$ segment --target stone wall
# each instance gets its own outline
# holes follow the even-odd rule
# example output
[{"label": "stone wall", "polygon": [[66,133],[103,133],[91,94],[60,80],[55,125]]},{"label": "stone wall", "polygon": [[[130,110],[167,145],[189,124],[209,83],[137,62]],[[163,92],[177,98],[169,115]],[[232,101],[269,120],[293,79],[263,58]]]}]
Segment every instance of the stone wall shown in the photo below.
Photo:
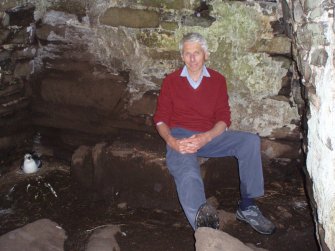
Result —
[{"label": "stone wall", "polygon": [[[207,65],[224,74],[227,78],[233,119],[232,128],[259,133],[263,140],[263,152],[270,157],[297,157],[299,153],[300,137],[300,108],[303,104],[300,87],[294,79],[294,69],[291,59],[291,41],[284,32],[280,9],[274,1],[206,1],[151,1],[147,0],[129,1],[81,1],[73,0],[69,1],[55,0],[51,1],[29,0],[34,8],[34,27],[36,47],[31,85],[33,92],[32,109],[35,113],[33,117],[33,125],[43,128],[55,128],[59,133],[60,144],[65,141],[64,130],[87,133],[110,134],[122,128],[153,132],[152,118],[155,108],[156,97],[164,76],[182,65],[177,44],[184,33],[192,31],[200,32],[208,39],[211,55]],[[27,1],[7,0],[0,5],[1,14]]]},{"label": "stone wall", "polygon": [[[191,0],[174,1],[138,0],[134,1],[102,0],[49,0],[5,0],[0,3],[0,106],[0,156],[6,155],[19,148],[33,137],[33,129],[53,129],[52,133],[62,147],[66,145],[79,146],[82,142],[73,141],[73,135],[80,133],[94,135],[94,140],[99,141],[97,134],[103,139],[121,129],[154,132],[151,120],[157,95],[162,80],[167,73],[182,65],[177,47],[178,42],[184,33],[194,31],[202,33],[208,40],[211,54],[208,65],[224,74],[227,78],[233,117],[232,128],[260,133],[263,139],[263,152],[270,157],[298,157],[300,138],[304,136],[304,150],[307,155],[307,175],[311,184],[311,193],[320,244],[324,250],[334,250],[335,246],[334,129],[334,62],[334,1],[309,0],[251,1],[229,1],[213,0],[200,2]],[[300,125],[304,130],[304,134],[300,134]]]},{"label": "stone wall", "polygon": [[29,106],[31,99],[31,93],[30,76],[33,66],[33,59],[36,54],[37,48],[34,44],[34,37],[30,34],[33,28],[30,24],[35,22],[33,14],[35,9],[31,4],[24,7],[18,7],[14,9],[7,9],[5,12],[0,10],[0,104],[0,154],[1,164],[7,159],[12,157],[12,153],[25,147],[27,139],[32,138],[33,132],[31,124],[31,116]]},{"label": "stone wall", "polygon": [[307,156],[307,181],[309,192],[314,210],[314,215],[317,227],[317,236],[322,250],[335,250],[335,173],[334,169],[335,165],[335,152],[334,154],[335,130],[335,56],[334,52],[335,44],[334,1],[323,1],[319,0],[311,1],[306,0],[302,1],[282,1],[283,9],[283,14],[287,21],[287,30],[291,34],[294,44],[293,50],[296,63],[302,78],[302,83],[304,87],[304,97],[308,100],[308,104],[306,114],[304,149]]}]

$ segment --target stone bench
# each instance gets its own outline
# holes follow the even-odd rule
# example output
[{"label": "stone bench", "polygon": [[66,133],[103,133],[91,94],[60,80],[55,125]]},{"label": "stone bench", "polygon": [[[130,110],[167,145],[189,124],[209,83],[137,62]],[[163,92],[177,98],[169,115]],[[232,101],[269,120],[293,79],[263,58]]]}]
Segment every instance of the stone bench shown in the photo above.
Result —
[{"label": "stone bench", "polygon": [[86,146],[80,146],[74,153],[72,157],[71,173],[71,177],[85,188],[95,193],[100,197],[106,200],[119,202],[117,203],[125,202],[132,207],[141,207],[150,208],[155,207],[167,209],[174,209],[179,207],[177,196],[173,180],[168,171],[165,165],[165,155],[163,152],[153,151],[144,146],[117,141],[111,144],[103,143],[99,143],[92,147]]},{"label": "stone bench", "polygon": [[[86,189],[94,193],[105,200],[117,203],[126,203],[131,207],[158,208],[170,210],[180,209],[174,182],[165,164],[165,147],[155,148],[150,141],[146,146],[142,144],[147,140],[141,140],[143,141],[130,143],[123,141],[116,141],[112,143],[99,143],[92,147],[86,146],[80,146],[74,153],[72,157],[71,174],[72,179]],[[201,171],[204,181],[207,196],[214,194],[217,188],[223,188],[223,185],[236,188],[236,192],[238,192],[238,177],[235,159],[231,158],[216,162],[205,161],[207,159],[199,159],[201,166]]]}]

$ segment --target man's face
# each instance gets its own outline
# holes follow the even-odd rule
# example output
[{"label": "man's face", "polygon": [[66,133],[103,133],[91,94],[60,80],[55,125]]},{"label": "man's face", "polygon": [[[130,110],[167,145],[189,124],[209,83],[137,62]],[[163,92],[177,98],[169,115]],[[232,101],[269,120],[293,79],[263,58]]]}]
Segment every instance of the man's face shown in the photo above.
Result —
[{"label": "man's face", "polygon": [[208,57],[208,54],[204,51],[199,43],[195,42],[185,42],[183,46],[182,59],[184,62],[190,74],[196,74],[202,71],[203,66]]}]

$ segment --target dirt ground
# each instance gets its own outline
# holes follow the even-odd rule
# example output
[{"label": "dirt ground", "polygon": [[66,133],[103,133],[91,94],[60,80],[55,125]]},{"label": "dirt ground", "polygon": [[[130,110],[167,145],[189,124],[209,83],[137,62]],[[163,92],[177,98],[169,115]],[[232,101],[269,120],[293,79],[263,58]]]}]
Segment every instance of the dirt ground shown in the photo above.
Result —
[{"label": "dirt ground", "polygon": [[[85,249],[85,244],[93,230],[108,224],[116,224],[121,226],[121,233],[117,235],[117,240],[121,249],[126,251],[171,250],[191,251],[195,249],[195,242],[193,230],[188,224],[181,210],[167,211],[155,208],[138,208],[120,207],[117,202],[99,200],[87,193],[71,181],[69,164],[50,158],[43,160],[43,167],[37,174],[25,175],[19,169],[19,160],[2,167],[2,172],[0,178],[0,235],[41,218],[47,218],[56,222],[65,229],[68,237],[65,243],[65,251],[80,251]],[[302,163],[296,160],[270,160],[264,162],[264,170],[266,193],[264,197],[258,201],[259,206],[267,216],[273,220],[277,227],[277,231],[273,235],[267,236],[258,234],[245,224],[235,220],[223,227],[223,230],[246,243],[252,243],[256,246],[273,251],[317,251],[318,249],[314,235],[314,227],[308,202],[305,193],[301,169]],[[223,181],[219,180],[220,186],[215,182],[206,188],[207,196],[216,198],[219,203],[219,210],[224,210],[231,214],[235,213],[236,205],[238,198],[238,182],[236,169],[232,167],[227,169],[227,176]],[[211,159],[204,164],[211,168],[220,168],[223,159]]]}]

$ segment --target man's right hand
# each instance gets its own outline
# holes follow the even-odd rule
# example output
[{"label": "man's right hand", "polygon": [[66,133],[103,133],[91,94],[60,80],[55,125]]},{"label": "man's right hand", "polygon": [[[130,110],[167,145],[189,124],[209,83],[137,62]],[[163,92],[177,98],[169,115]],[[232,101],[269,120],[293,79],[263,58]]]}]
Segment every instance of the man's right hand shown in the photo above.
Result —
[{"label": "man's right hand", "polygon": [[172,136],[168,139],[167,143],[170,147],[176,151],[181,153],[182,154],[187,154],[187,153],[191,154],[197,152],[198,148],[192,141],[193,140],[188,140],[191,138],[177,139]]},{"label": "man's right hand", "polygon": [[164,123],[160,123],[156,125],[157,130],[160,135],[170,147],[176,151],[181,153],[182,154],[190,153],[194,153],[198,150],[196,146],[191,142],[186,139],[178,139],[172,136],[171,133],[170,128]]}]

